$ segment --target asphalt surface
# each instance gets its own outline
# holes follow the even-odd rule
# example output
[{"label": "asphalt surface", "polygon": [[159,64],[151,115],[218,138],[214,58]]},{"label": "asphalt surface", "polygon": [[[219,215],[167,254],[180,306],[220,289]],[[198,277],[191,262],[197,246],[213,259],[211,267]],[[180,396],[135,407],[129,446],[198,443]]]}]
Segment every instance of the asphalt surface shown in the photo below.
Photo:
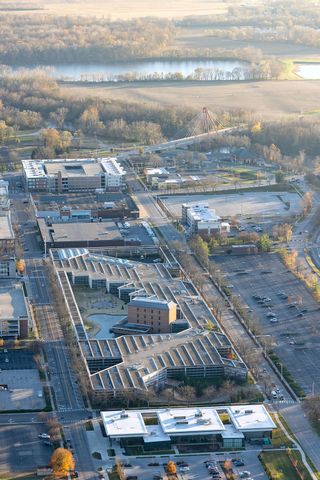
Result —
[{"label": "asphalt surface", "polygon": [[[252,256],[216,256],[215,260],[227,274],[227,283],[234,286],[231,289],[234,295],[239,295],[249,307],[251,317],[257,321],[262,334],[270,336],[275,352],[307,394],[320,393],[320,376],[319,305],[304,284],[295,277],[283,264],[277,254],[263,254]],[[271,299],[270,306],[266,307],[253,297],[253,295],[263,296]],[[274,322],[267,316],[273,313],[278,321]]]},{"label": "asphalt surface", "polygon": [[[35,467],[39,465],[48,465],[52,451],[52,447],[45,445],[43,441],[37,435],[45,431],[42,424],[14,424],[11,417],[11,421],[4,425],[0,425],[0,474],[1,478],[9,478],[6,475],[28,472],[34,471]],[[0,421],[2,423],[2,415]]]},{"label": "asphalt surface", "polygon": [[[29,203],[24,203],[27,197],[19,186],[22,180],[16,173],[5,178],[9,181],[9,190],[13,220],[18,226],[26,264],[26,273],[24,277],[29,298],[33,304],[39,320],[41,338],[44,342],[44,348],[47,360],[48,375],[54,398],[57,418],[63,426],[68,426],[73,449],[80,480],[94,480],[98,478],[89,450],[83,421],[92,413],[86,410],[77,384],[70,357],[52,300],[50,292],[46,267],[43,263],[43,253],[38,240],[34,215]],[[0,416],[0,423],[19,424],[25,421],[25,417],[15,414],[10,416]],[[34,454],[32,462],[25,463],[25,471],[34,470],[41,459],[41,455]],[[35,415],[29,417],[31,422]]]}]

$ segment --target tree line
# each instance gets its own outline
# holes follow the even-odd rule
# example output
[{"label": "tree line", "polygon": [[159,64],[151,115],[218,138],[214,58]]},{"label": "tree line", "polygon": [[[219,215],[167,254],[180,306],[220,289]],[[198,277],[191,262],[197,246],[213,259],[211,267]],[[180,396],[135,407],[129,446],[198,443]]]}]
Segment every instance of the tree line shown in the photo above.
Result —
[{"label": "tree line", "polygon": [[[102,73],[92,73],[82,74],[80,78],[80,82],[123,82],[146,81],[231,81],[266,80],[277,79],[286,67],[285,64],[275,59],[268,59],[253,63],[245,63],[244,65],[235,67],[229,70],[216,67],[208,68],[197,67],[192,73],[185,75],[181,71],[167,73],[161,72],[127,72],[122,74]],[[68,81],[68,77],[62,76],[58,79]]]},{"label": "tree line", "polygon": [[319,30],[320,20],[320,5],[313,2],[300,2],[297,0],[283,0],[272,3],[266,2],[263,4],[248,4],[240,6],[229,6],[227,14],[221,15],[197,16],[187,17],[177,22],[177,25],[181,27],[211,27],[209,34],[216,37],[229,38],[235,40],[255,40],[275,42],[283,41],[298,44],[309,45],[318,47],[320,44],[320,34]]},{"label": "tree line", "polygon": [[142,58],[160,55],[173,41],[175,30],[173,23],[166,20],[151,18],[138,19],[127,21],[111,21],[106,19],[77,17],[58,17],[46,15],[26,15],[2,14],[0,18],[0,62],[7,64],[18,64],[22,65],[35,64],[72,63],[80,62],[85,63],[128,60],[134,58]]}]

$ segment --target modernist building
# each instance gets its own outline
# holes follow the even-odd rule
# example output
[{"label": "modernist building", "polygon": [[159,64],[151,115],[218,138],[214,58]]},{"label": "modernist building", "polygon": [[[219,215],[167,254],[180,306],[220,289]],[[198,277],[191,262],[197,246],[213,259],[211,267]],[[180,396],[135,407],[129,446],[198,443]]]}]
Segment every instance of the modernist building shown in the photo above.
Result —
[{"label": "modernist building", "polygon": [[16,281],[1,280],[0,283],[0,338],[25,338],[28,336],[29,322],[29,312],[27,303],[23,289],[22,284]]},{"label": "modernist building", "polygon": [[190,232],[193,235],[197,234],[201,235],[210,235],[223,232],[223,231],[228,233],[230,231],[230,227],[228,223],[222,222],[221,217],[215,214],[214,210],[209,208],[209,206],[207,203],[203,203],[197,204],[190,203],[182,205],[182,222],[189,226]]},{"label": "modernist building", "polygon": [[258,405],[244,405],[180,408],[167,408],[155,410],[129,410],[101,412],[102,419],[110,445],[114,442],[118,443],[130,453],[129,449],[133,447],[142,454],[150,454],[156,450],[167,450],[176,447],[188,445],[191,451],[191,444],[196,443],[199,452],[199,445],[203,445],[206,452],[209,445],[211,450],[244,448],[246,443],[259,440],[264,444],[269,444],[272,437],[272,431],[276,426],[263,404]]},{"label": "modernist building", "polygon": [[[157,389],[165,385],[167,379],[196,378],[236,378],[245,382],[247,375],[247,368],[226,335],[222,331],[218,322],[191,282],[178,277],[175,267],[173,271],[168,257],[165,263],[154,263],[150,264],[95,254],[83,248],[75,249],[50,250],[59,285],[67,306],[82,355],[86,365],[92,389],[96,394],[109,395],[113,397],[121,396],[125,392],[146,393],[150,387]],[[150,297],[150,302],[157,300],[176,304],[180,319],[186,321],[190,327],[178,333],[131,334],[118,336],[117,338],[89,338],[73,292],[73,286],[85,286],[89,289],[101,289],[101,296],[106,292],[117,296],[127,303],[140,296]],[[208,322],[215,327],[211,332],[205,328]],[[144,308],[140,307],[143,321]],[[151,318],[151,303],[148,307]]]},{"label": "modernist building", "polygon": [[124,182],[125,171],[115,158],[110,158],[94,159],[39,160],[24,160],[22,161],[25,184],[28,191],[45,191],[58,193],[81,192],[86,192],[100,190],[118,190],[123,186]]},{"label": "modernist building", "polygon": [[128,323],[133,323],[147,325],[151,325],[150,333],[167,333],[171,332],[171,325],[177,318],[177,307],[174,302],[150,297],[134,297],[128,305]]}]

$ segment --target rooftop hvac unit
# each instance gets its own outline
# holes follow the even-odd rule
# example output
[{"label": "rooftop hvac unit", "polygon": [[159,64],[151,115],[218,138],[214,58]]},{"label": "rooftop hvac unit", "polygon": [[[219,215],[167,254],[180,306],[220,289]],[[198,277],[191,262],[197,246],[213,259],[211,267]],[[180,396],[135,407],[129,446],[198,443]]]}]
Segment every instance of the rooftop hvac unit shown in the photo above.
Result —
[{"label": "rooftop hvac unit", "polygon": [[174,419],[177,420],[181,420],[186,419],[186,416],[174,416]]},{"label": "rooftop hvac unit", "polygon": [[253,412],[253,410],[245,410],[245,414],[252,414]]},{"label": "rooftop hvac unit", "polygon": [[206,425],[207,425],[211,424],[211,420],[209,419],[202,418],[198,418],[197,420],[197,424]]},{"label": "rooftop hvac unit", "polygon": [[176,425],[188,425],[188,420],[178,420],[180,421],[176,421]]},{"label": "rooftop hvac unit", "polygon": [[120,418],[129,418],[129,415],[123,410],[120,415]]},{"label": "rooftop hvac unit", "polygon": [[195,417],[198,418],[203,416],[202,412],[199,408],[195,414]]}]

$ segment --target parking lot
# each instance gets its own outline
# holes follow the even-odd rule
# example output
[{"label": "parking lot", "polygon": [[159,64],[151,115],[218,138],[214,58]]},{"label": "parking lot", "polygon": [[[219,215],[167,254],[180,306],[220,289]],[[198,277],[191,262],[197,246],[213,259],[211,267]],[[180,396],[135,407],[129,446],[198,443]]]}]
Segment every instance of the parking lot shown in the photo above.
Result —
[{"label": "parking lot", "polygon": [[320,349],[319,334],[320,330],[319,313],[319,306],[303,283],[296,278],[282,263],[277,254],[262,254],[253,256],[217,256],[213,260],[221,266],[221,270],[227,273],[227,283],[234,295],[239,295],[247,305],[251,316],[259,322],[262,335],[269,336],[271,341],[275,343],[275,352],[307,394],[314,392],[320,394]]},{"label": "parking lot", "polygon": [[[237,478],[241,478],[241,472],[247,471],[250,472],[250,479],[267,480],[267,477],[263,469],[257,456],[258,451],[245,451],[247,452],[213,454],[190,456],[184,456],[172,458],[177,464],[178,480],[190,480],[194,479],[205,480],[212,480],[212,476],[209,472],[204,462],[210,461],[217,462],[217,468],[220,474],[217,479],[225,479],[221,466],[226,460],[239,459],[243,460],[244,465],[240,467],[236,467],[233,462],[233,472],[236,474]],[[152,480],[154,476],[159,475],[165,476],[165,464],[171,459],[168,457],[157,457],[149,459],[129,459],[128,462],[133,466],[125,469],[125,479],[131,476],[135,476],[140,480]],[[184,462],[190,470],[181,473],[178,463]],[[151,466],[150,463],[159,463],[159,466]]]},{"label": "parking lot", "polygon": [[39,372],[35,369],[27,369],[23,370],[0,370],[0,411],[13,410],[33,410],[45,408],[45,399],[43,393],[43,387],[39,377]]},{"label": "parking lot", "polygon": [[292,215],[300,212],[300,198],[296,193],[280,192],[254,192],[250,193],[246,192],[245,193],[227,194],[221,194],[185,195],[176,195],[160,197],[173,216],[181,219],[181,204],[191,202],[193,203],[202,202],[208,203],[210,208],[215,209],[217,215],[224,217],[240,216],[244,219],[249,216],[263,216],[264,221],[268,217],[275,217]]},{"label": "parking lot", "polygon": [[45,431],[43,424],[15,425],[0,425],[0,478],[9,478],[4,474],[23,472],[23,473],[34,472],[38,465],[47,465],[50,459],[52,452],[52,447],[44,444],[44,441],[38,438],[39,434]]}]

